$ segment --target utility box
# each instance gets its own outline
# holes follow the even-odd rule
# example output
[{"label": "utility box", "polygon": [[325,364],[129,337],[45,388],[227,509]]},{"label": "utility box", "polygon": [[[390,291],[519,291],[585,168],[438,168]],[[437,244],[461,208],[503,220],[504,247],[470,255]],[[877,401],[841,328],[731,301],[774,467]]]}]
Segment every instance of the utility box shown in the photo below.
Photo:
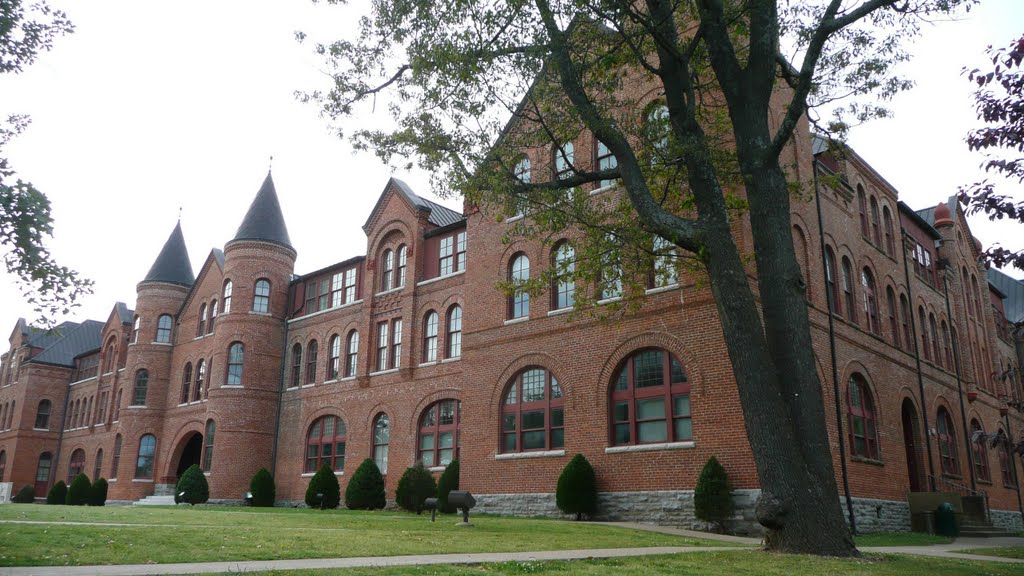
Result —
[{"label": "utility box", "polygon": [[956,515],[953,507],[949,502],[944,502],[936,509],[934,517],[935,531],[938,535],[950,537],[956,537],[958,533],[958,528],[956,522]]}]

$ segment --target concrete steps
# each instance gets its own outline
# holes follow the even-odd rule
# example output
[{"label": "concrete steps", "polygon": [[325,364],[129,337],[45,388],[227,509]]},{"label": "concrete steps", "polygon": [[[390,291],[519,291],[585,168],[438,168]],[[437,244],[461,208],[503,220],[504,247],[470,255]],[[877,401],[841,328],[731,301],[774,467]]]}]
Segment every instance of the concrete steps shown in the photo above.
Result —
[{"label": "concrete steps", "polygon": [[959,528],[959,537],[976,538],[1011,537],[1016,535],[1016,533],[1002,528],[995,527],[987,523],[974,519],[962,518]]},{"label": "concrete steps", "polygon": [[172,506],[176,505],[173,495],[153,495],[142,499],[133,503],[134,506]]}]

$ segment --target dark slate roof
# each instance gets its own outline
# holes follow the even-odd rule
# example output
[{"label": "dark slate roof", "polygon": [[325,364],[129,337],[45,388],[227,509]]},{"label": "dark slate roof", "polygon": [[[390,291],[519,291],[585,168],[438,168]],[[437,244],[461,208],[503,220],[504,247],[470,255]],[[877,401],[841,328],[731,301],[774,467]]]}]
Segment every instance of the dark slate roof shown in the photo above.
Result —
[{"label": "dark slate roof", "polygon": [[1024,322],[1024,282],[1013,278],[1002,272],[994,268],[989,268],[987,275],[989,283],[1006,296],[1003,302],[1006,317],[1010,322],[1015,323]]},{"label": "dark slate roof", "polygon": [[251,240],[266,241],[293,248],[286,226],[282,211],[270,172],[269,171],[259,191],[250,206],[232,241]]},{"label": "dark slate roof", "polygon": [[179,221],[172,231],[148,273],[142,282],[162,282],[186,286],[190,286],[194,283],[195,279]]},{"label": "dark slate roof", "polygon": [[65,323],[73,326],[66,330],[42,352],[29,360],[28,362],[73,367],[75,358],[83,354],[100,348],[102,331],[104,326],[103,322],[88,320],[80,324],[72,323]]},{"label": "dark slate roof", "polygon": [[211,252],[216,261],[222,270],[224,266],[224,254],[222,250],[217,248],[213,248]]},{"label": "dark slate roof", "polygon": [[133,320],[134,316],[134,311],[127,308],[126,304],[122,302],[115,303],[115,308],[118,314],[119,319],[122,324],[131,324]]},{"label": "dark slate roof", "polygon": [[58,325],[52,329],[44,329],[32,327],[29,328],[29,336],[27,343],[29,346],[37,348],[47,348],[65,335],[70,331],[78,327],[79,323],[67,321]]},{"label": "dark slate roof", "polygon": [[939,241],[942,237],[929,222],[925,220],[919,212],[912,209],[904,201],[898,201],[898,207],[900,211],[905,214],[919,226],[924,231],[935,239]]},{"label": "dark slate roof", "polygon": [[[414,207],[418,210],[428,212],[428,222],[438,227],[448,226],[466,219],[461,213],[419,196],[402,180],[392,177],[384,188],[385,192],[393,185],[396,190]],[[365,231],[376,213],[381,208],[385,194],[382,193],[363,227]]]}]

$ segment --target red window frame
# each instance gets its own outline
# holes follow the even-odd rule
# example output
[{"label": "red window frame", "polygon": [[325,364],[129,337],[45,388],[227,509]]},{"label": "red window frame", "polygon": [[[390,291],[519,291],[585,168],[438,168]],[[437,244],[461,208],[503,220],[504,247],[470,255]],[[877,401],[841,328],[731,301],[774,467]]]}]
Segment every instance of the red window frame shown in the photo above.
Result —
[{"label": "red window frame", "polygon": [[430,310],[424,318],[424,335],[422,355],[422,363],[428,363],[437,361],[439,325],[439,316],[436,311]]},{"label": "red window frame", "polygon": [[959,476],[960,472],[959,469],[955,429],[951,416],[945,407],[940,406],[937,415],[937,439],[939,446],[941,469],[944,474]]},{"label": "red window frame", "polygon": [[111,479],[116,479],[118,476],[118,469],[120,458],[123,441],[121,434],[117,434],[115,438],[113,454],[110,473]]},{"label": "red window frame", "polygon": [[[685,366],[672,354],[660,348],[646,348],[635,351],[619,365],[610,384],[608,419],[609,443],[615,446],[623,446],[686,441],[692,440],[692,405],[690,401],[691,386]],[[645,366],[660,366],[658,377],[660,383],[637,387],[638,371]],[[663,411],[661,417],[639,418],[639,404],[661,398]],[[664,426],[664,437],[653,440],[641,440],[641,428],[660,421]],[[676,414],[676,402],[685,398],[684,413]],[[678,371],[673,374],[673,366],[678,367]],[[684,433],[689,427],[689,434]]]},{"label": "red window frame", "polygon": [[[975,478],[980,481],[991,482],[991,472],[988,463],[988,454],[984,431],[980,423],[977,419],[972,419],[970,427],[971,439],[971,447],[975,472]],[[974,442],[974,437],[977,432],[983,433],[978,440]]]},{"label": "red window frame", "polygon": [[85,464],[86,456],[84,450],[80,448],[74,450],[70,458],[67,479],[67,484],[70,485],[74,478],[85,470]]},{"label": "red window frame", "polygon": [[255,282],[253,305],[253,311],[259,313],[269,313],[269,308],[271,289],[270,281],[266,279],[259,279]]},{"label": "red window frame", "polygon": [[388,466],[390,437],[390,420],[387,414],[381,412],[373,419],[372,440],[372,451],[371,455],[381,474],[386,475]]},{"label": "red window frame", "polygon": [[159,343],[170,343],[172,331],[173,321],[171,316],[166,314],[158,317],[158,323],[155,340]]},{"label": "red window frame", "polygon": [[[564,396],[555,376],[545,368],[533,366],[520,371],[509,383],[506,387],[502,403],[499,435],[500,441],[499,451],[503,453],[512,453],[564,449]],[[526,378],[532,379],[542,378],[543,397],[524,401]],[[544,445],[532,448],[524,448],[524,438],[529,434],[535,435],[539,432],[543,433]],[[528,429],[524,423],[524,414],[541,414],[544,423],[538,426],[533,423]]]},{"label": "red window frame", "polygon": [[346,348],[347,352],[346,359],[346,377],[352,377],[356,376],[358,357],[359,336],[357,330],[352,330],[348,335],[346,341]]},{"label": "red window frame", "polygon": [[[445,466],[454,460],[459,458],[460,441],[459,430],[461,419],[461,401],[453,399],[445,399],[432,403],[422,414],[419,423],[419,431],[417,445],[417,461],[422,462],[425,467]],[[444,434],[450,434],[451,446],[447,447],[441,446],[441,439]],[[450,407],[451,413],[450,421],[441,417],[446,415],[445,407]],[[445,451],[450,455],[446,460],[442,455]]]},{"label": "red window frame", "polygon": [[156,439],[154,435],[150,434],[144,434],[140,439],[134,479],[150,479],[154,478],[156,447]]},{"label": "red window frame", "polygon": [[841,315],[840,294],[836,277],[838,274],[835,264],[835,257],[834,253],[830,247],[826,246],[825,251],[825,261],[826,275],[827,293],[830,298],[829,302],[832,314]]},{"label": "red window frame", "polygon": [[877,199],[873,196],[870,197],[870,212],[872,237],[873,243],[877,246],[881,247],[881,235],[880,230],[879,209]]},{"label": "red window frame", "polygon": [[205,384],[207,369],[207,364],[204,359],[200,359],[196,364],[194,385],[192,397],[191,401],[197,401],[201,398],[202,390]]},{"label": "red window frame", "polygon": [[339,377],[340,365],[340,357],[341,343],[340,336],[334,333],[329,340],[329,357],[327,365],[327,375],[326,380],[335,380]]},{"label": "red window frame", "polygon": [[383,262],[380,289],[380,291],[383,292],[391,289],[392,285],[392,277],[394,262],[394,256],[392,251],[389,249],[384,251],[382,258]]},{"label": "red window frame", "polygon": [[869,239],[869,229],[867,211],[867,200],[862,186],[858,184],[857,191],[857,196],[861,233],[863,238]]},{"label": "red window frame", "polygon": [[302,369],[302,345],[299,343],[295,343],[292,349],[292,371],[289,388],[297,387],[301,385]]},{"label": "red window frame", "polygon": [[854,283],[852,275],[852,267],[849,259],[844,256],[841,261],[842,277],[842,287],[845,298],[845,304],[847,312],[847,319],[853,323],[857,323],[856,314],[856,309],[854,291]]},{"label": "red window frame", "polygon": [[306,385],[314,384],[316,380],[316,374],[318,350],[318,344],[316,340],[312,340],[307,346],[307,358],[306,363],[307,367],[306,372]]},{"label": "red window frame", "polygon": [[[148,381],[149,375],[147,370],[142,369],[137,371],[134,379],[132,405],[135,406],[145,406],[148,393]],[[75,418],[77,424],[78,415],[77,411],[78,407],[76,401],[76,414]]]},{"label": "red window frame", "polygon": [[456,304],[450,307],[446,316],[446,358],[456,358],[461,357],[462,345],[462,329],[463,311],[461,306]]},{"label": "red window frame", "polygon": [[211,471],[214,448],[216,425],[214,419],[209,419],[206,424],[203,440],[203,444],[201,460],[202,464],[202,469],[205,473]]},{"label": "red window frame", "polygon": [[306,448],[304,458],[304,473],[314,473],[326,464],[335,472],[344,471],[346,441],[347,431],[344,422],[339,416],[327,415],[319,418],[311,424],[306,436]]},{"label": "red window frame", "polygon": [[1000,432],[1001,440],[998,445],[998,455],[1000,466],[1001,476],[1004,487],[1011,488],[1016,488],[1016,484],[1014,480],[1013,472],[1010,466],[1015,464],[1011,457],[1009,449],[1009,440],[1005,433],[1001,430]]},{"label": "red window frame", "polygon": [[881,334],[875,283],[874,276],[870,269],[866,267],[862,269],[862,287],[864,291],[865,313],[867,317],[868,325],[868,329],[873,333],[877,335]]},{"label": "red window frame", "polygon": [[895,293],[891,287],[887,287],[886,292],[889,321],[889,327],[892,334],[893,344],[896,348],[901,348],[901,342],[897,306]]},{"label": "red window frame", "polygon": [[878,437],[873,398],[869,387],[860,375],[854,374],[849,380],[847,394],[851,455],[879,461]]}]

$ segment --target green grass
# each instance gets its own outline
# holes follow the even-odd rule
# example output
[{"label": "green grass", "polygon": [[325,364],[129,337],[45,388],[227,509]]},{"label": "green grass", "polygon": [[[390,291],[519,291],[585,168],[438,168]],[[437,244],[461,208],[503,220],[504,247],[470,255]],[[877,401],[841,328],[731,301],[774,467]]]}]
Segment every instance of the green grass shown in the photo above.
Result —
[{"label": "green grass", "polygon": [[947,544],[953,541],[948,537],[919,533],[904,532],[902,533],[877,533],[863,534],[859,535],[854,538],[855,542],[858,547],[879,547],[902,546],[924,546],[938,544]]},{"label": "green grass", "polygon": [[1007,547],[977,548],[961,550],[955,550],[959,553],[977,555],[994,556],[1019,559],[1024,559],[1024,546],[1011,546]]},{"label": "green grass", "polygon": [[[476,516],[473,528],[456,527],[456,516],[440,516],[435,524],[428,517],[389,511],[369,512],[284,509],[190,507],[74,507],[12,504],[0,507],[0,520],[48,521],[43,524],[0,523],[0,566],[122,564],[404,555],[415,554],[558,550],[563,549],[709,545],[724,544],[623,528],[553,520]],[[130,526],[65,525],[54,522],[124,523]]]}]

